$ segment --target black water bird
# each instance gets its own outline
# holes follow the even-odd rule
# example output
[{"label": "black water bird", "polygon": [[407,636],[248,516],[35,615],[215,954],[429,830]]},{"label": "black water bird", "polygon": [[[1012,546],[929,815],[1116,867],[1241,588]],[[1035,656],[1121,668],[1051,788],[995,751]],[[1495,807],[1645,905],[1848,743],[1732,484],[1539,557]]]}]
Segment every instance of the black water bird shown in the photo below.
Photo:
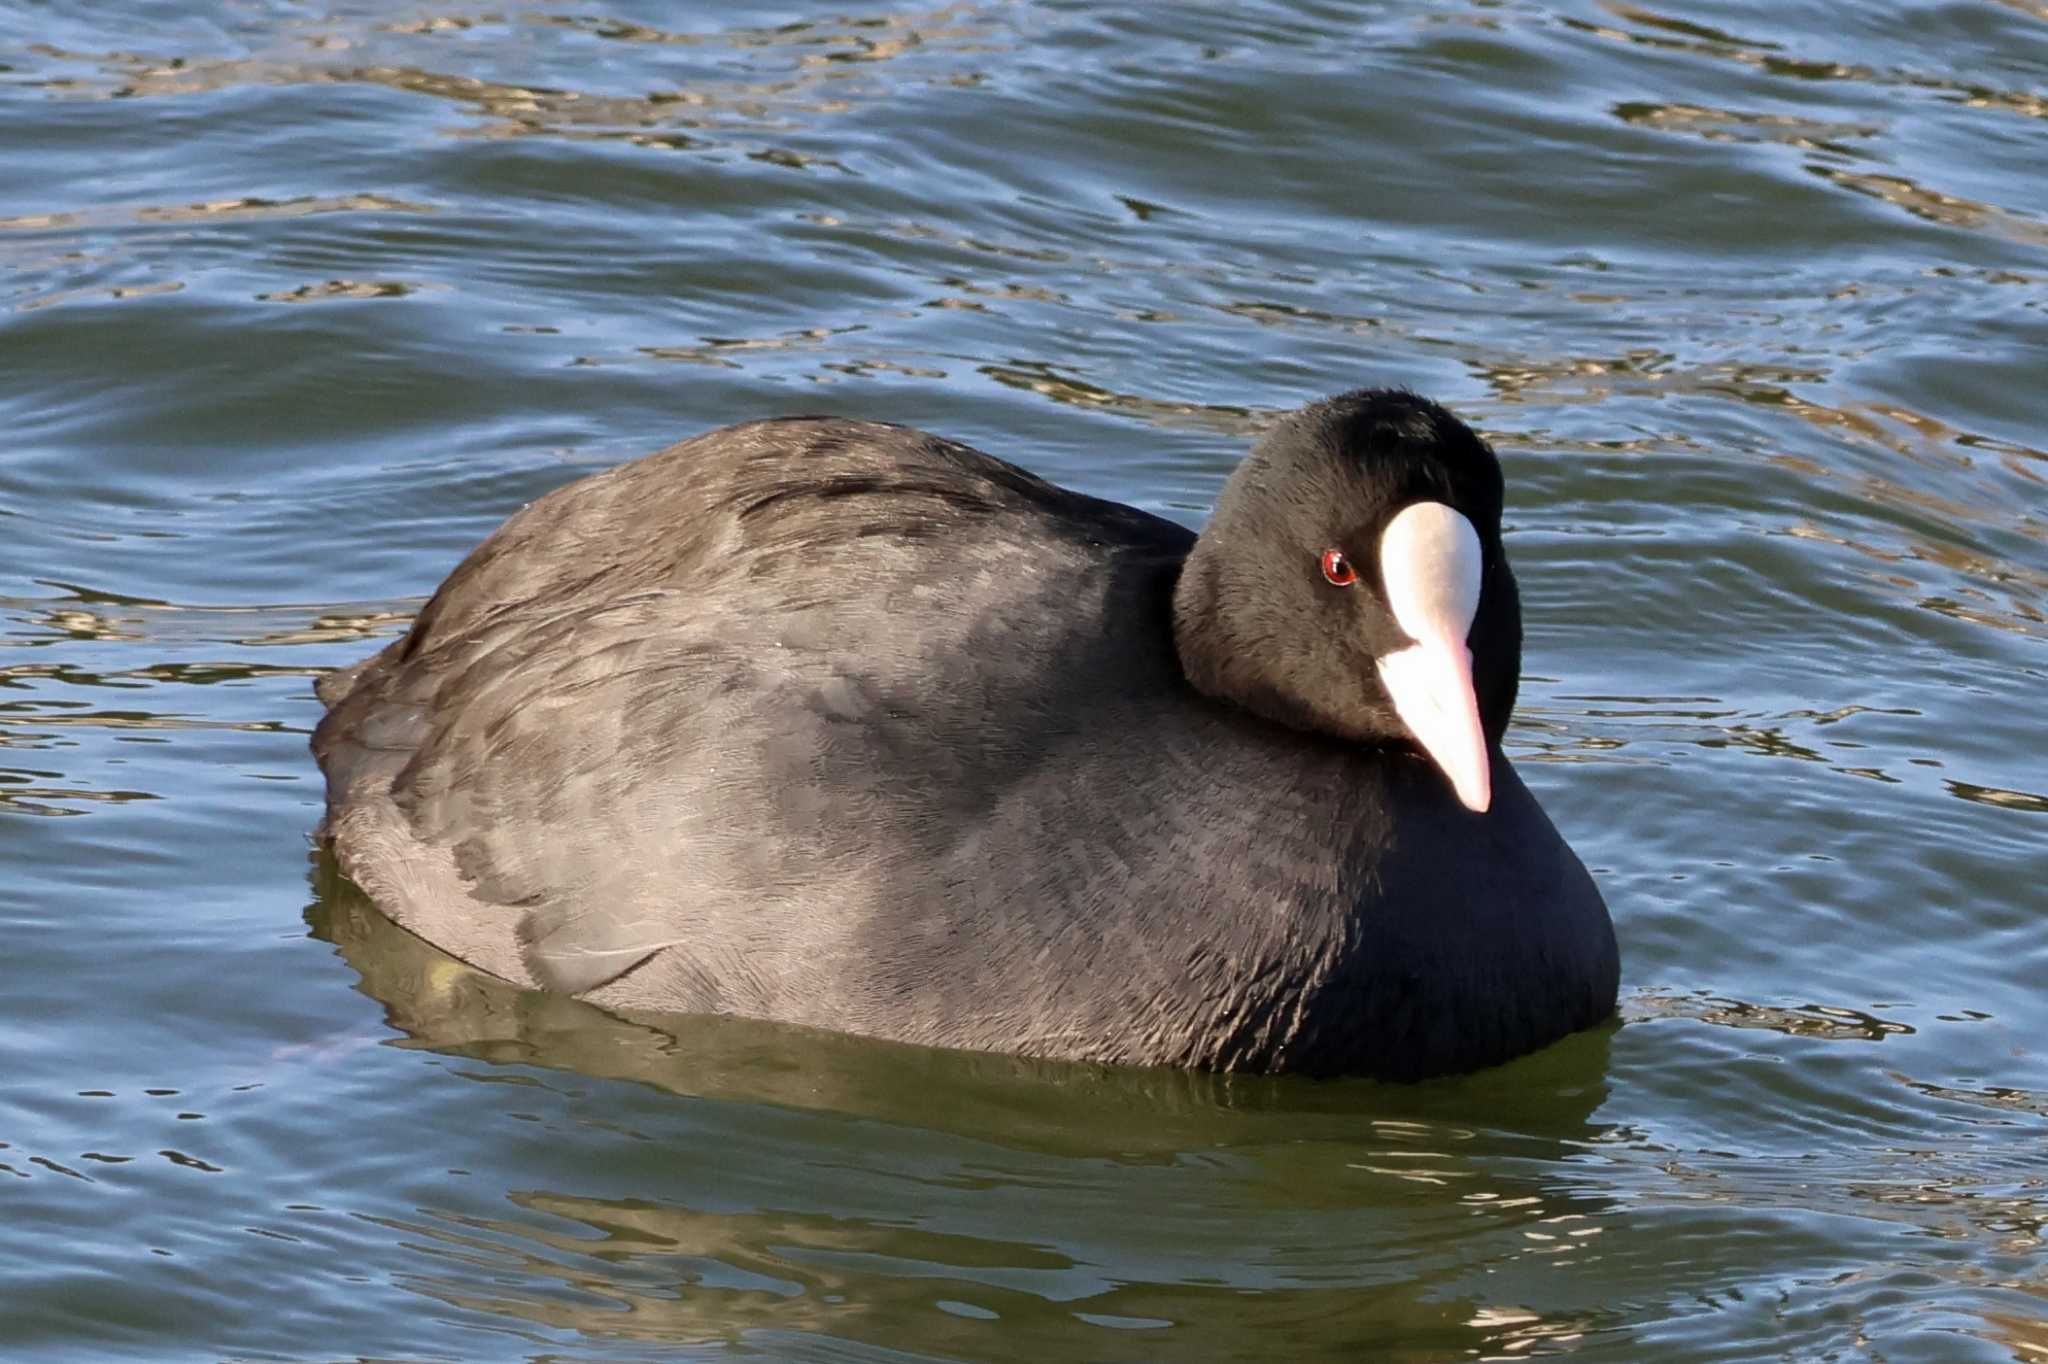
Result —
[{"label": "black water bird", "polygon": [[1489,446],[1438,405],[1403,391],[1361,389],[1282,418],[1234,472],[1200,536],[1139,510],[1061,489],[971,448],[902,426],[806,416],[727,427],[557,490],[514,515],[450,574],[404,638],[319,684],[328,710],[312,742],[329,784],[324,836],[349,874],[402,926],[493,976],[623,1009],[731,1013],[918,1043],[1108,1062],[1414,1078],[1501,1062],[1609,1017],[1617,991],[1616,940],[1600,893],[1500,751],[1521,666],[1521,608],[1500,535],[1503,475]]}]

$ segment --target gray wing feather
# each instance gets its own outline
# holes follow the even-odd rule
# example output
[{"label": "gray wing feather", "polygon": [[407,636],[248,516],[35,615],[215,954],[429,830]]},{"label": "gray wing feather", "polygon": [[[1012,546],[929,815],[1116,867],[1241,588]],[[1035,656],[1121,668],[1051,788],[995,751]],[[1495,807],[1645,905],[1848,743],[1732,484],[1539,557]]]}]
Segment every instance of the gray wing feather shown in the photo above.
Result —
[{"label": "gray wing feather", "polygon": [[[1083,693],[1110,684],[1091,656],[1108,642],[1046,634],[1119,615],[1085,608],[1089,596],[1149,589],[1186,548],[1188,532],[1137,512],[1064,492],[966,448],[877,423],[772,422],[720,432],[574,485],[516,515],[449,578],[408,636],[330,689],[337,699],[314,744],[330,774],[330,831],[348,869],[408,928],[510,977],[585,994],[663,955],[665,997],[675,1006],[789,1013],[764,995],[803,987],[810,974],[791,955],[822,954],[886,900],[885,883],[944,876],[950,843],[979,827],[961,801],[997,802],[1091,708]],[[1048,654],[1073,660],[1058,680],[965,665],[961,659]],[[379,869],[387,863],[436,868],[431,877]],[[815,930],[791,935],[792,913]],[[816,903],[835,885],[840,905]]]}]

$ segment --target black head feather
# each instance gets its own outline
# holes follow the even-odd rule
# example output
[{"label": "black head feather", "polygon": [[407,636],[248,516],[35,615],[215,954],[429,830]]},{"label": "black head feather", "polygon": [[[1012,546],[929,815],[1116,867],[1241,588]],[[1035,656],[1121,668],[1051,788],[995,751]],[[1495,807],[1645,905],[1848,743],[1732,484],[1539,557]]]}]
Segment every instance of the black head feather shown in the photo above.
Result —
[{"label": "black head feather", "polygon": [[[1520,669],[1521,630],[1518,594],[1500,537],[1504,483],[1497,456],[1477,434],[1436,403],[1399,389],[1362,389],[1329,398],[1287,416],[1264,437],[1231,477],[1183,570],[1174,601],[1176,643],[1186,674],[1198,689],[1290,726],[1362,741],[1399,741],[1407,736],[1376,673],[1376,659],[1411,643],[1387,606],[1378,572],[1380,535],[1397,512],[1419,501],[1442,501],[1469,519],[1481,539],[1483,572],[1478,611],[1469,637],[1481,718],[1489,740],[1498,743],[1513,706]],[[1321,555],[1340,550],[1361,575],[1353,588],[1334,588],[1320,573]]]}]

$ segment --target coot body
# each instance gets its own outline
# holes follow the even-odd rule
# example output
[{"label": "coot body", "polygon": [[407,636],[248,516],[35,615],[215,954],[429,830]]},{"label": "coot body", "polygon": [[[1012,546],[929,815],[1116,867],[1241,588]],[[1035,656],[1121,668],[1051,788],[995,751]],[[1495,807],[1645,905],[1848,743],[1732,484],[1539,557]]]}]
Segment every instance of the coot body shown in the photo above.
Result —
[{"label": "coot body", "polygon": [[455,569],[401,640],[319,686],[328,710],[313,739],[329,788],[323,831],[347,872],[401,925],[485,972],[618,1008],[731,1013],[909,1042],[1108,1062],[1411,1078],[1497,1063],[1608,1017],[1618,985],[1614,933],[1598,890],[1498,749],[1519,674],[1520,608],[1500,540],[1501,476],[1492,451],[1440,407],[1405,392],[1365,389],[1284,418],[1235,473],[1202,537],[1142,511],[1063,490],[972,449],[901,426],[798,417],[725,428],[567,486],[521,510]]}]

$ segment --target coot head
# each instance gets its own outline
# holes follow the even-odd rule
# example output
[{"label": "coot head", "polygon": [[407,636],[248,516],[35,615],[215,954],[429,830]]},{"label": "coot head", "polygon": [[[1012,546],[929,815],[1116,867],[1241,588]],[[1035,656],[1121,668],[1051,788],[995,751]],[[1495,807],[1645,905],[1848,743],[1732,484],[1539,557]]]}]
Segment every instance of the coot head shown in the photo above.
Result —
[{"label": "coot head", "polygon": [[1440,406],[1403,390],[1360,390],[1322,401],[1288,416],[1262,439],[1231,477],[1182,572],[1174,600],[1176,644],[1186,673],[1196,688],[1284,724],[1366,744],[1418,744],[1443,771],[1467,808],[1484,811],[1490,802],[1490,747],[1499,742],[1514,702],[1520,667],[1521,629],[1518,595],[1500,537],[1504,487],[1499,463],[1487,443]]}]

